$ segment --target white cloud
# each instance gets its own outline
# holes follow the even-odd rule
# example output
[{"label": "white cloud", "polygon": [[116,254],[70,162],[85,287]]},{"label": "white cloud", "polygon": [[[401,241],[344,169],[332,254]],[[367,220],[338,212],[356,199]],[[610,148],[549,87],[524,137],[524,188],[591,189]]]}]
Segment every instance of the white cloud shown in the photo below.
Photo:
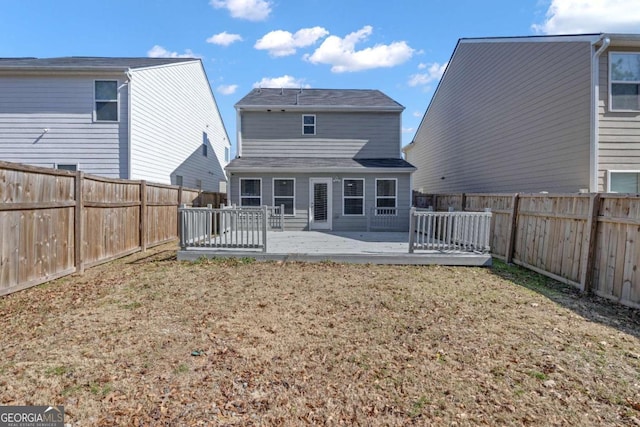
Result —
[{"label": "white cloud", "polygon": [[426,69],[428,66],[428,64],[422,63],[421,62],[418,66],[418,69]]},{"label": "white cloud", "polygon": [[306,88],[310,88],[310,85],[304,83],[304,79],[297,79],[293,77],[288,75],[283,75],[285,76],[270,78],[264,77],[261,81],[254,83],[253,88],[299,88],[301,87]]},{"label": "white cloud", "polygon": [[415,129],[412,127],[407,127],[409,128],[403,127],[402,128],[402,133],[410,133],[414,132]]},{"label": "white cloud", "polygon": [[305,55],[305,59],[314,64],[322,63],[332,65],[331,71],[335,73],[358,71],[383,67],[392,67],[400,64],[411,58],[415,51],[404,41],[392,43],[388,45],[379,44],[360,50],[355,50],[355,45],[359,42],[366,40],[368,36],[372,34],[373,30],[372,26],[366,26],[361,29],[347,35],[343,38],[334,35],[327,37],[312,55]]},{"label": "white cloud", "polygon": [[637,0],[551,0],[544,22],[532,25],[532,29],[539,34],[572,34],[606,32],[633,33],[640,33],[640,6]]},{"label": "white cloud", "polygon": [[235,93],[238,87],[238,85],[234,84],[230,85],[219,85],[216,89],[217,91],[223,95],[230,95]]},{"label": "white cloud", "polygon": [[309,46],[315,43],[321,38],[329,34],[327,30],[317,26],[312,28],[307,28],[301,29],[294,34],[287,31],[279,30],[272,31],[266,34],[255,43],[254,47],[259,50],[268,50],[270,55],[276,57],[286,56],[295,54],[297,48]]},{"label": "white cloud", "polygon": [[411,75],[408,82],[408,85],[413,87],[418,86],[423,86],[438,80],[440,79],[446,69],[447,63],[443,64],[434,63],[430,64],[419,64],[418,69],[427,69],[427,73],[419,73]]},{"label": "white cloud", "polygon": [[416,111],[412,113],[413,116],[417,118],[419,118],[423,117],[424,113],[420,111]]},{"label": "white cloud", "polygon": [[230,34],[225,31],[218,34],[213,35],[205,40],[207,41],[205,42],[222,46],[228,46],[235,42],[244,40],[239,34]]},{"label": "white cloud", "polygon": [[169,51],[163,47],[159,45],[154,45],[147,53],[147,57],[162,58],[196,58],[200,57],[189,49],[185,49],[185,53],[181,54],[175,52]]},{"label": "white cloud", "polygon": [[210,3],[215,9],[223,8],[227,9],[233,18],[245,19],[251,21],[261,21],[266,20],[271,12],[271,2],[266,0],[211,0]]}]

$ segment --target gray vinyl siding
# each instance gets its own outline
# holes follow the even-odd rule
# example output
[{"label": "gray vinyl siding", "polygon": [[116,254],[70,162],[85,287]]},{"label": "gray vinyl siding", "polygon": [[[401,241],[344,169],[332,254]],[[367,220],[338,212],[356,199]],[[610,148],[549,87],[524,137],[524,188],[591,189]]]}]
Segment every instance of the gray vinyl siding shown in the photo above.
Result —
[{"label": "gray vinyl siding", "polygon": [[[57,164],[77,164],[81,171],[113,178],[128,178],[128,107],[127,91],[123,74],[118,75],[72,76],[0,76],[0,160],[52,168]],[[94,98],[94,83],[96,79],[114,80],[119,79],[119,122],[93,122]]]},{"label": "gray vinyl siding", "polygon": [[[226,165],[224,154],[225,148],[230,146],[228,137],[207,79],[200,62],[189,62],[133,71],[131,84],[132,98],[131,156],[132,178],[143,179],[159,183],[176,184],[176,176],[183,176],[183,186],[196,188],[197,180],[201,180],[203,190],[219,192],[220,182],[226,182],[226,177],[223,169]],[[207,143],[207,157],[203,153],[203,143]]]},{"label": "gray vinyl siding", "polygon": [[[363,231],[367,229],[367,215],[375,204],[375,178],[397,178],[397,207],[409,209],[410,205],[410,179],[408,173],[399,174],[389,173],[372,174],[366,173],[356,174],[339,174],[340,181],[332,182],[332,231]],[[263,174],[235,173],[230,177],[229,200],[231,204],[239,205],[239,186],[240,178],[262,178],[262,205],[273,206],[273,178],[295,178],[295,217],[287,216],[285,220],[285,230],[308,230],[309,214],[309,178],[330,177],[335,179],[336,174]],[[342,204],[342,180],[351,178],[365,178],[365,216],[344,216]],[[408,211],[407,211],[405,227],[408,231]]]},{"label": "gray vinyl siding", "polygon": [[609,104],[609,80],[608,71],[609,51],[617,52],[628,51],[640,53],[640,45],[637,49],[623,48],[612,46],[599,58],[599,99],[598,103],[599,123],[599,156],[598,185],[600,191],[607,191],[606,170],[631,170],[640,171],[640,112],[626,112],[610,111]]},{"label": "gray vinyl siding", "polygon": [[[400,113],[384,112],[315,112],[310,110],[306,112],[264,112],[242,111],[241,127],[242,137],[242,157],[277,157],[282,156],[319,157],[396,158],[400,158]],[[316,135],[302,135],[302,118],[302,114],[316,114]]]},{"label": "gray vinyl siding", "polygon": [[419,169],[413,175],[413,188],[425,192],[478,192],[545,191],[554,192],[575,191],[589,187],[590,93],[590,69],[591,47],[588,42],[460,42],[414,139],[415,145],[407,151],[407,160]]}]

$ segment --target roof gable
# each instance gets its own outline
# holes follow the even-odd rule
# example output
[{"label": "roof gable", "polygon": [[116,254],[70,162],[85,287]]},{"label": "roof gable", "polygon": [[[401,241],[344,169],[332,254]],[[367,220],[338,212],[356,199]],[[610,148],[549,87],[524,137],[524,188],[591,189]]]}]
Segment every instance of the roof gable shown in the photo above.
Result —
[{"label": "roof gable", "polygon": [[116,70],[122,70],[151,67],[185,62],[200,61],[196,58],[158,58],[136,57],[75,57],[40,58],[0,58],[0,70],[19,70],[23,69],[34,70],[103,70],[107,69]]}]

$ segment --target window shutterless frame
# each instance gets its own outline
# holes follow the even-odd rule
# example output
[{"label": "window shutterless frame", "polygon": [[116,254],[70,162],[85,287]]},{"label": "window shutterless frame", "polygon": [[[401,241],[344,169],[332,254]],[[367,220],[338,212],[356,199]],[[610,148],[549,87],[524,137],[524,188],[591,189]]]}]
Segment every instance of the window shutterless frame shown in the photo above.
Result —
[{"label": "window shutterless frame", "polygon": [[54,166],[55,169],[61,170],[74,171],[78,171],[79,169],[79,164],[77,163],[56,163]]},{"label": "window shutterless frame", "polygon": [[[342,183],[342,212],[343,216],[361,216],[365,215],[365,178],[343,178]],[[355,202],[360,201],[360,213],[348,213],[347,201],[351,202]],[[357,181],[361,182],[361,191],[354,191],[353,187],[349,190],[349,185],[354,185],[356,180]]]},{"label": "window shutterless frame", "polygon": [[[612,175],[619,174],[635,174],[637,182],[640,187],[640,170],[606,170],[606,192],[617,192],[612,190],[611,186],[612,182]],[[640,192],[640,188],[638,188],[634,193]]]},{"label": "window shutterless frame", "polygon": [[[93,107],[93,122],[119,122],[119,114],[120,106],[118,85],[119,87],[119,80],[96,79],[98,80],[94,80],[93,89],[94,98]],[[115,106],[115,118],[104,118],[108,116],[113,117],[114,112],[113,110]],[[115,85],[115,91],[111,90]]]},{"label": "window shutterless frame", "polygon": [[640,52],[609,52],[608,63],[609,78],[608,85],[608,99],[610,111],[625,112],[635,112],[640,111]]},{"label": "window shutterless frame", "polygon": [[[262,206],[262,178],[239,178],[239,198],[240,206]],[[254,188],[249,187],[243,188],[246,181],[247,185],[251,181],[253,181]],[[255,186],[257,182],[257,188]]]},{"label": "window shutterless frame", "polygon": [[[376,178],[375,183],[375,200],[376,214],[379,214],[378,210],[393,209],[394,211],[393,215],[397,215],[397,178]],[[386,192],[384,194],[380,194],[379,187],[379,183],[386,181],[393,182],[392,191]],[[384,215],[388,215],[390,213],[384,213]]]},{"label": "window shutterless frame", "polygon": [[[273,194],[272,193],[273,206],[277,207],[281,205],[283,200],[291,200],[291,204],[292,208],[289,214],[287,211],[287,206],[285,206],[285,216],[291,217],[295,217],[296,210],[295,205],[295,178],[273,178],[272,182]],[[280,183],[281,185],[283,181],[291,181],[291,194],[278,194],[277,188]]]},{"label": "window shutterless frame", "polygon": [[316,115],[312,114],[302,114],[302,135],[316,135]]}]

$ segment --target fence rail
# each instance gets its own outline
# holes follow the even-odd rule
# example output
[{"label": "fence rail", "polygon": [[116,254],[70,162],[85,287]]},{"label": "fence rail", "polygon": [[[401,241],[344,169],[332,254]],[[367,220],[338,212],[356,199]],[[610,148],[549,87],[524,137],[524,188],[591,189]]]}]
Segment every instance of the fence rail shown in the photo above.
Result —
[{"label": "fence rail", "polygon": [[631,307],[640,308],[640,275],[636,272],[640,259],[640,195],[603,193],[581,194],[517,194],[416,194],[414,200],[435,206],[437,210],[445,210],[450,207],[460,211],[479,211],[489,207],[493,214],[490,234],[492,255],[574,286],[583,291],[593,293]]},{"label": "fence rail", "polygon": [[409,252],[413,253],[416,250],[462,251],[486,253],[490,252],[490,238],[491,212],[436,212],[429,210],[420,210],[413,208],[411,212],[409,239]]},{"label": "fence rail", "polygon": [[82,271],[86,268],[160,244],[178,239],[178,206],[183,203],[198,204],[200,198],[219,197],[225,201],[224,196],[173,186],[146,182],[107,178],[76,172],[55,170],[0,161],[0,270],[0,295],[4,295],[73,273]]},{"label": "fence rail", "polygon": [[185,205],[179,209],[180,221],[180,245],[183,250],[189,248],[246,249],[261,249],[263,253],[267,251],[267,234],[269,213],[270,209],[266,206],[260,208],[256,207],[228,207],[214,208],[210,207],[202,208],[190,208]]}]

